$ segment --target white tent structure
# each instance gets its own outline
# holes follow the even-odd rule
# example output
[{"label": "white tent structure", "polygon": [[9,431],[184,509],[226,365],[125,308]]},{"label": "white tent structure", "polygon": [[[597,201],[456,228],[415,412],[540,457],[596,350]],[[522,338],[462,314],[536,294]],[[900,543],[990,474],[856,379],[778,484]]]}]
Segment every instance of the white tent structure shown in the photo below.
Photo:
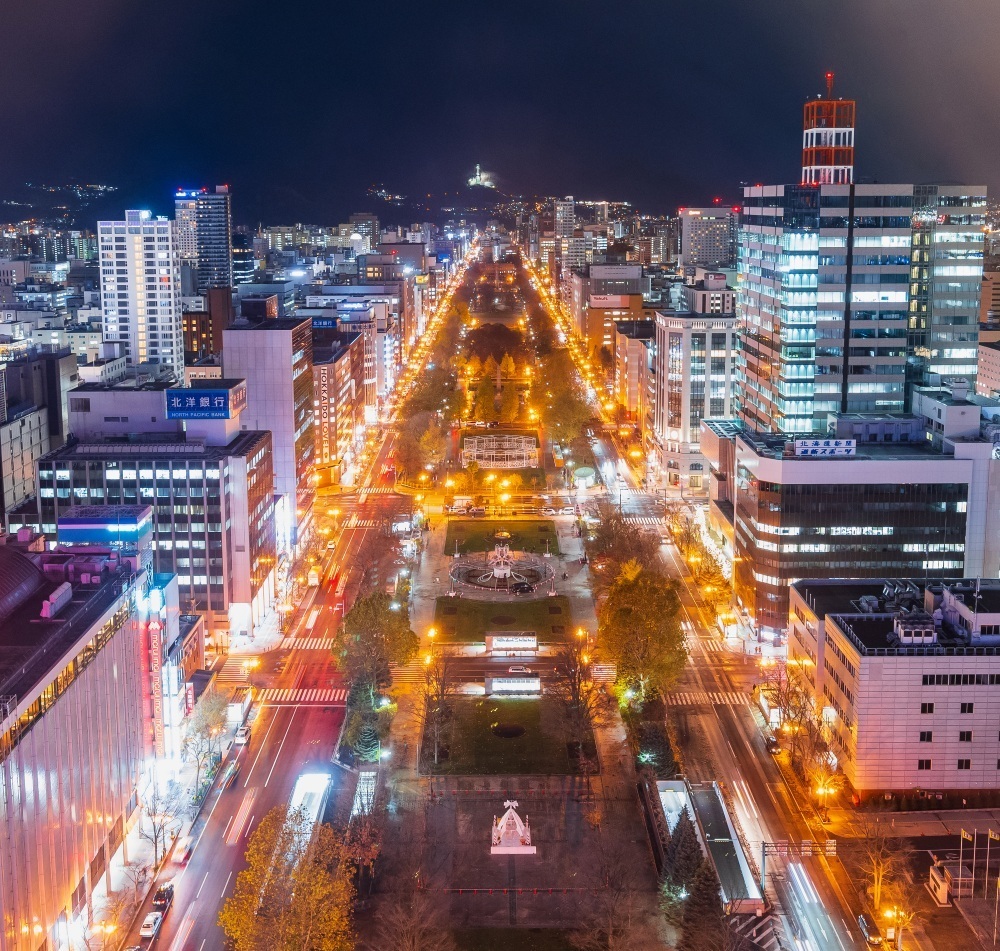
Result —
[{"label": "white tent structure", "polygon": [[518,805],[517,801],[510,800],[503,802],[506,812],[499,818],[493,817],[491,855],[499,855],[536,854],[536,849],[531,843],[531,837],[529,824],[526,817],[523,822],[515,810]]}]

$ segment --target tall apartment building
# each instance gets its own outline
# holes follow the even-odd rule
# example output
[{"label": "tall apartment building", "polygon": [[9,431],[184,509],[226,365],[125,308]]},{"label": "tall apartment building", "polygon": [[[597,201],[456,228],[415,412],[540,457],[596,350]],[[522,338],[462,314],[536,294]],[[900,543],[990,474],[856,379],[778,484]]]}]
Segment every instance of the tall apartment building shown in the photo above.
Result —
[{"label": "tall apartment building", "polygon": [[553,222],[554,234],[556,238],[572,237],[576,227],[575,202],[572,196],[567,196],[564,200],[553,199]]},{"label": "tall apartment building", "polygon": [[698,267],[711,269],[724,268],[736,267],[739,217],[739,210],[725,207],[681,208],[679,214],[681,225],[680,264],[688,271]]},{"label": "tall apartment building", "polygon": [[179,269],[174,222],[141,210],[128,210],[123,221],[98,221],[101,276],[101,298],[104,340],[119,344],[129,365],[160,364],[170,369],[177,380],[183,380],[183,332]]},{"label": "tall apartment building", "polygon": [[314,432],[312,323],[310,319],[284,317],[255,323],[239,320],[223,332],[223,370],[225,375],[245,379],[247,400],[241,423],[248,429],[268,430],[272,433],[275,486],[279,498],[277,505],[278,545],[281,552],[304,541],[310,519],[314,493],[313,470],[316,449]]},{"label": "tall apartment building", "polygon": [[727,285],[725,275],[717,272],[699,271],[697,280],[692,285],[675,285],[671,290],[671,307],[655,311],[656,337],[654,367],[655,394],[653,419],[654,459],[664,481],[670,486],[700,492],[707,488],[708,466],[700,451],[701,419],[724,416],[731,412],[736,333],[735,292]]},{"label": "tall apartment building", "polygon": [[181,264],[191,269],[194,276],[194,292],[202,294],[212,287],[233,287],[233,239],[231,217],[231,197],[228,185],[219,185],[211,191],[207,189],[179,189],[175,195],[175,219],[177,227],[177,241]]}]

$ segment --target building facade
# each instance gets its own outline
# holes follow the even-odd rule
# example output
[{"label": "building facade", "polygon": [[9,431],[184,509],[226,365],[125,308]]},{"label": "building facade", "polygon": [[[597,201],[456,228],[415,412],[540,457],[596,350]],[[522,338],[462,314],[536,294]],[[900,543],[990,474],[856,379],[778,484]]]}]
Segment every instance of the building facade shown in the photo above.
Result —
[{"label": "building facade", "polygon": [[849,580],[802,581],[792,585],[788,662],[805,675],[821,708],[830,739],[830,750],[854,791],[863,797],[892,793],[936,799],[940,793],[996,789],[1000,775],[1000,735],[995,727],[1000,716],[1000,583],[992,579],[928,580],[922,574],[913,579],[864,582]]},{"label": "building facade", "polygon": [[201,295],[213,287],[233,287],[233,242],[231,218],[231,197],[228,185],[220,185],[210,192],[207,188],[178,190],[175,196],[175,215],[178,237],[178,247],[182,264],[192,269],[195,277],[194,290]]},{"label": "building facade", "polygon": [[179,262],[175,240],[174,223],[164,218],[153,218],[148,211],[128,210],[124,221],[98,221],[101,275],[101,298],[104,340],[120,345],[129,365],[161,364],[168,368],[177,380],[183,380],[183,331],[180,292]]},{"label": "building facade", "polygon": [[[145,655],[136,607],[147,586],[146,570],[109,559],[97,577],[79,575],[73,584],[41,563],[41,558],[0,545],[0,687],[0,915],[0,950],[33,951],[41,947],[68,947],[79,923],[87,921],[87,900],[119,848],[139,804],[139,785],[148,750],[144,702]],[[61,556],[63,570],[71,556]]]},{"label": "building facade", "polygon": [[913,386],[930,382],[930,375],[962,376],[974,382],[986,193],[983,186],[856,185],[852,183],[745,187],[739,246],[739,310],[741,321],[737,375],[738,413],[747,425],[758,430],[797,433],[822,432],[830,412],[888,413],[906,411]]}]

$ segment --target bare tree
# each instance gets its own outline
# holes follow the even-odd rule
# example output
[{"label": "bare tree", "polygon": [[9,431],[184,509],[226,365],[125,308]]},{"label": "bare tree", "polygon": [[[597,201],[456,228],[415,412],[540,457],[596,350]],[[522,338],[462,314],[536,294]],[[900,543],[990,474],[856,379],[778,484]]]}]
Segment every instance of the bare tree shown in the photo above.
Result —
[{"label": "bare tree", "polygon": [[457,946],[451,936],[441,903],[434,900],[425,892],[415,891],[395,898],[379,909],[378,922],[371,947],[379,949],[391,948],[395,951],[457,951]]},{"label": "bare tree", "polygon": [[564,644],[555,654],[553,671],[554,679],[546,688],[547,697],[558,704],[562,712],[571,740],[582,754],[583,743],[590,737],[593,727],[603,722],[610,713],[613,703],[603,684],[596,683],[591,675],[596,658],[596,649],[588,648],[585,637],[575,637],[573,642]]},{"label": "bare tree", "polygon": [[423,691],[423,709],[422,716],[426,734],[433,742],[433,761],[436,766],[439,762],[441,742],[452,712],[452,703],[456,690],[454,671],[454,655],[449,651],[439,649],[431,655],[431,662],[425,666],[425,675]]},{"label": "bare tree", "polygon": [[135,905],[130,894],[125,890],[109,893],[99,909],[93,909],[90,923],[86,927],[82,935],[82,944],[89,951],[115,951],[120,946],[122,926],[127,924]]},{"label": "bare tree", "polygon": [[150,870],[148,864],[131,861],[123,865],[123,873],[131,888],[131,902],[133,906],[138,904],[140,900],[140,894],[149,878]]},{"label": "bare tree", "polygon": [[228,698],[218,690],[209,689],[200,697],[189,719],[182,747],[183,754],[194,762],[196,769],[194,788],[197,795],[199,789],[202,773],[210,763],[212,758],[221,754],[221,745],[227,722]]},{"label": "bare tree", "polygon": [[876,913],[880,910],[887,887],[902,878],[905,865],[904,841],[894,835],[890,822],[885,816],[876,812],[862,812],[855,825],[858,834],[857,845],[861,852],[861,867],[866,880],[866,887],[872,898],[872,903]]},{"label": "bare tree", "polygon": [[600,850],[602,887],[595,895],[590,907],[591,917],[587,927],[572,933],[569,940],[580,951],[629,951],[639,946],[640,925],[635,904],[636,883],[633,857],[619,840],[600,837]]},{"label": "bare tree", "polygon": [[144,821],[140,821],[139,828],[140,835],[152,844],[154,849],[154,868],[158,868],[168,848],[170,837],[182,808],[177,795],[169,792],[163,792],[154,785],[143,805]]},{"label": "bare tree", "polygon": [[385,785],[378,783],[367,801],[362,803],[360,811],[351,818],[344,841],[345,856],[354,864],[358,872],[358,892],[361,897],[367,897],[370,893],[374,878],[375,864],[382,850],[387,817],[388,795]]}]

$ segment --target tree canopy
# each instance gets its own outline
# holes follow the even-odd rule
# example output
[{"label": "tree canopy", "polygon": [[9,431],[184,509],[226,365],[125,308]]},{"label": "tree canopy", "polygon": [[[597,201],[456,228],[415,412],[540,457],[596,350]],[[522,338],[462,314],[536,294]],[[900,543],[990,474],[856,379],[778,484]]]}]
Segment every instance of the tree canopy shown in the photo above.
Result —
[{"label": "tree canopy", "polygon": [[286,806],[276,806],[266,814],[250,837],[246,854],[247,866],[237,877],[233,893],[226,901],[219,915],[219,923],[235,951],[352,951],[355,945],[351,914],[354,891],[351,871],[342,841],[332,827],[321,823],[312,830],[309,818],[302,813],[288,812]]},{"label": "tree canopy", "polygon": [[635,561],[627,561],[621,568],[598,612],[599,640],[607,657],[616,664],[619,679],[635,689],[641,701],[651,694],[662,695],[677,682],[687,661],[687,653],[679,620],[680,602],[674,583]]}]

